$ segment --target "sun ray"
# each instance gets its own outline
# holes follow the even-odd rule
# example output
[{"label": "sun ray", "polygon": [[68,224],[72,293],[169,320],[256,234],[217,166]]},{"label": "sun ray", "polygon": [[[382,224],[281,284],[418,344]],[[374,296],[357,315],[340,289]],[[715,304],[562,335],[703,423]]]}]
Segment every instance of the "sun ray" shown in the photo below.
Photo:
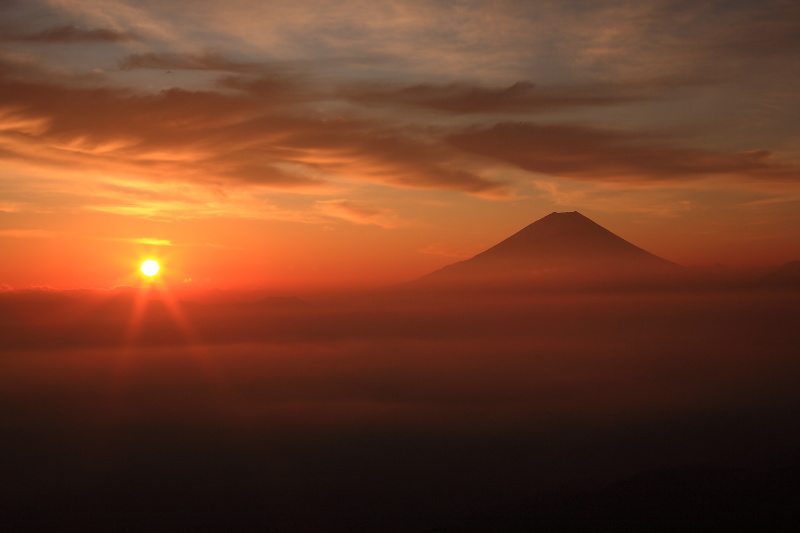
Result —
[{"label": "sun ray", "polygon": [[[137,358],[148,357],[152,350],[159,350],[158,338],[151,338],[154,331],[149,328],[155,323],[147,319],[153,313],[164,313],[161,317],[164,325],[171,326],[178,335],[175,348],[169,350],[170,357],[178,357],[193,365],[200,371],[203,381],[216,402],[218,409],[229,409],[238,402],[237,395],[225,378],[217,361],[209,355],[208,350],[182,305],[168,284],[169,277],[161,277],[168,273],[159,263],[161,258],[141,258],[136,273],[132,271],[130,281],[138,274],[140,281],[135,291],[129,294],[131,299],[126,324],[120,340],[119,348],[115,353],[108,394],[109,417],[123,416],[125,390],[135,379]],[[158,265],[158,271],[151,275],[146,272],[145,265],[150,260]],[[151,341],[155,341],[154,345],[150,346]]]}]

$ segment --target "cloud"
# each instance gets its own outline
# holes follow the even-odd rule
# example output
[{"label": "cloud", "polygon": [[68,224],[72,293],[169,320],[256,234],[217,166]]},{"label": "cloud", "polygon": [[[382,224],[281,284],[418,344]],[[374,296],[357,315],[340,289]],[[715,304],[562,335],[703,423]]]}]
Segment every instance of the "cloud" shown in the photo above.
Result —
[{"label": "cloud", "polygon": [[0,237],[6,237],[24,239],[46,239],[58,237],[62,235],[60,232],[47,230],[35,229],[8,229],[6,230],[0,230]]},{"label": "cloud", "polygon": [[164,239],[142,238],[137,238],[135,239],[127,239],[130,241],[138,244],[142,244],[158,246],[173,246],[173,243],[169,240]]},{"label": "cloud", "polygon": [[748,56],[782,56],[800,52],[800,7],[797,3],[780,0],[768,0],[731,13],[728,22],[714,37],[712,49],[721,53],[744,54]]},{"label": "cloud", "polygon": [[420,84],[407,86],[373,83],[362,83],[343,88],[341,92],[345,98],[363,105],[399,105],[429,108],[450,113],[488,113],[492,112],[513,113],[547,112],[572,108],[616,105],[644,101],[669,88],[697,83],[696,81],[656,79],[652,80],[625,83],[539,87],[528,81],[520,81],[506,87],[492,87],[462,82],[443,84]]},{"label": "cloud", "polygon": [[43,43],[78,43],[107,42],[112,43],[138,40],[137,36],[133,34],[104,28],[99,28],[89,29],[71,25],[61,25],[52,27],[36,32],[17,35],[11,37],[12,40]]},{"label": "cloud", "polygon": [[515,165],[529,171],[560,177],[594,181],[625,182],[659,182],[694,179],[706,176],[725,175],[752,179],[787,180],[800,180],[800,169],[773,161],[769,152],[761,150],[737,153],[715,152],[679,147],[671,137],[644,132],[630,132],[584,126],[504,122],[488,128],[477,128],[450,136],[448,140],[454,146],[466,152]]},{"label": "cloud", "polygon": [[14,202],[0,202],[0,212],[7,213],[15,213],[21,211],[22,207],[21,204]]},{"label": "cloud", "polygon": [[168,239],[148,238],[112,238],[96,237],[97,239],[136,244],[141,244],[151,246],[173,247],[177,246],[182,247],[193,247],[210,248],[230,250],[239,248],[210,242],[174,242]]},{"label": "cloud", "polygon": [[[221,52],[209,49],[198,52],[151,52],[130,54],[119,62],[118,68],[122,70],[173,70],[202,71],[235,74],[229,78],[233,87],[242,88],[243,82],[253,79],[242,75],[256,76],[269,79],[260,81],[274,81],[282,76],[287,81],[308,73],[328,69],[340,69],[345,67],[381,64],[382,57],[329,57],[324,59],[295,59],[291,60],[273,59],[261,61],[238,61]],[[293,89],[301,89],[295,85]]]},{"label": "cloud", "polygon": [[482,177],[461,166],[458,153],[435,137],[409,127],[391,127],[380,121],[311,113],[297,102],[297,91],[289,90],[280,78],[272,86],[264,76],[249,80],[223,79],[228,85],[238,85],[243,89],[237,93],[170,89],[153,94],[109,87],[90,88],[43,82],[0,78],[0,90],[4,96],[0,111],[0,149],[8,160],[13,158],[61,169],[92,169],[93,173],[134,176],[141,180],[186,182],[214,187],[268,187],[285,190],[319,190],[334,182],[370,182],[405,188],[449,190],[481,196],[500,197],[508,195],[504,183]]},{"label": "cloud", "polygon": [[744,202],[740,205],[749,206],[753,206],[770,205],[787,203],[800,202],[800,195],[795,194],[793,195],[784,195],[777,197],[764,198],[762,199]]},{"label": "cloud", "polygon": [[[322,218],[316,214],[280,207],[258,194],[257,189],[247,188],[234,188],[227,191],[203,185],[170,182],[152,183],[137,181],[130,181],[112,185],[100,184],[95,194],[82,200],[84,209],[127,216],[133,216],[155,220],[168,220],[210,217],[231,217],[264,220],[279,220],[314,224],[323,223]],[[194,246],[198,244],[179,243]]]},{"label": "cloud", "polygon": [[[0,58],[0,157],[9,167],[36,166],[73,181],[73,191],[94,190],[103,198],[85,199],[84,207],[132,213],[232,213],[229,197],[247,198],[247,213],[257,213],[258,190],[349,197],[352,188],[365,183],[397,188],[456,192],[486,198],[512,198],[514,187],[507,165],[550,176],[595,182],[666,183],[717,175],[763,181],[797,181],[797,168],[780,162],[766,150],[740,153],[691,148],[692,140],[637,131],[635,123],[656,124],[677,102],[664,100],[709,79],[728,84],[729,65],[744,57],[737,47],[753,45],[754,53],[784,56],[796,49],[796,8],[783,3],[728,8],[714,0],[699,7],[687,2],[630,2],[554,4],[463,2],[457,9],[437,4],[416,5],[355,3],[260,6],[241,1],[221,7],[210,1],[191,11],[186,3],[139,4],[132,1],[95,1],[40,4],[41,15],[18,16],[25,40]],[[32,42],[120,42],[134,39],[124,57],[96,53],[104,47],[70,46],[69,61],[59,65]],[[482,114],[557,113],[600,125],[495,123]],[[80,79],[71,73],[96,66],[103,76]],[[601,127],[619,118],[629,131]],[[186,185],[192,193],[183,194],[163,184]],[[691,116],[687,129],[709,125]],[[288,214],[265,201],[265,212]],[[306,218],[324,219],[313,207]],[[365,67],[358,60],[384,58]],[[633,104],[617,114],[609,107]],[[656,99],[664,107],[645,107]]]},{"label": "cloud", "polygon": [[327,216],[344,220],[353,223],[361,225],[375,225],[387,229],[398,227],[399,222],[391,210],[377,207],[370,204],[366,204],[343,199],[333,199],[331,200],[321,200],[316,202],[316,206],[318,210]]},{"label": "cloud", "polygon": [[233,61],[218,53],[211,51],[200,53],[171,53],[151,52],[131,55],[125,58],[119,65],[122,70],[145,69],[168,70],[202,70],[226,72],[256,72],[266,70],[266,65],[259,63],[244,63]]}]

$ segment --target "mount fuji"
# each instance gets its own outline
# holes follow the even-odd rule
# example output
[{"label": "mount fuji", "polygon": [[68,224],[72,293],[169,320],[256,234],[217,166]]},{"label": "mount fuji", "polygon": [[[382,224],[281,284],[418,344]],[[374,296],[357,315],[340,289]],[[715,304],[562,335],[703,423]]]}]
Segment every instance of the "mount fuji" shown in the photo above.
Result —
[{"label": "mount fuji", "polygon": [[682,267],[648,252],[621,238],[578,212],[554,212],[529,225],[501,242],[469,259],[446,266],[412,282],[415,286],[432,288],[464,286],[469,287],[507,285],[520,285],[540,287],[576,287],[600,284],[620,284],[657,282],[671,279],[682,272]]}]

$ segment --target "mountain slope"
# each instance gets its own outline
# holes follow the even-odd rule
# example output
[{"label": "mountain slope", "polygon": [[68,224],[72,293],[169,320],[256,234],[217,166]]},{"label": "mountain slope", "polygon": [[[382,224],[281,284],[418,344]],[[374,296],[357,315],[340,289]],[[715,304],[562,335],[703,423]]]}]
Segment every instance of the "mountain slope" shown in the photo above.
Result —
[{"label": "mountain slope", "polygon": [[429,286],[466,284],[471,285],[523,284],[544,285],[586,284],[590,283],[653,280],[678,273],[681,268],[626,241],[577,212],[554,213],[535,222],[489,249],[469,259],[453,264],[420,278],[420,284]]}]

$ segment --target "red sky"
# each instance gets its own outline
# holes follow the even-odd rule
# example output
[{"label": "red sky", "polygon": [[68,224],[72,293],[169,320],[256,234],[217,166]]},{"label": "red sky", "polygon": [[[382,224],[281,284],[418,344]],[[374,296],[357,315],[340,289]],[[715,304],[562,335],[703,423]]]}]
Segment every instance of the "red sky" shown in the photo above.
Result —
[{"label": "red sky", "polygon": [[770,265],[800,259],[800,120],[798,58],[800,51],[800,8],[795,1],[734,2],[710,1],[423,2],[307,1],[284,3],[251,1],[11,0],[0,7],[0,286],[105,287],[131,282],[143,256],[161,257],[166,281],[179,284],[274,287],[377,285],[405,281],[484,249],[552,211],[577,210],[626,239],[654,253],[682,264]]}]

